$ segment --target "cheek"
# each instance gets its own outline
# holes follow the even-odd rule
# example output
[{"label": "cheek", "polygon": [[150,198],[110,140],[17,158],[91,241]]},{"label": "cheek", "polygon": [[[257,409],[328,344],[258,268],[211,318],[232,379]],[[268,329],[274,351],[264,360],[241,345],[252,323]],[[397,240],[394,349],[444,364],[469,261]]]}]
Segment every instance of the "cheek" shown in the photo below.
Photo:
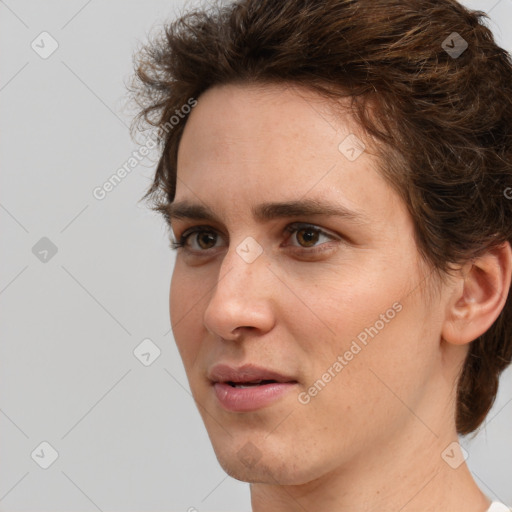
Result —
[{"label": "cheek", "polygon": [[[415,403],[432,373],[436,357],[435,329],[426,329],[430,313],[418,294],[401,294],[399,289],[390,289],[383,295],[354,295],[354,302],[344,304],[350,313],[339,319],[337,330],[340,334],[334,344],[330,346],[330,353],[315,366],[314,378],[321,378],[330,367],[337,375],[322,393],[323,404],[334,415],[341,415],[348,410],[352,410],[352,420],[356,425],[371,418],[381,421],[392,421],[393,416],[398,418],[404,411],[398,396],[406,403]],[[342,365],[341,371],[339,364],[333,368],[336,361]]]},{"label": "cheek", "polygon": [[169,302],[169,309],[173,336],[185,366],[186,369],[194,359],[199,349],[200,332],[203,325],[198,316],[201,311],[202,304],[200,298],[206,294],[203,286],[200,291],[195,284],[198,281],[192,281],[179,269],[178,263],[172,275],[170,287]]},{"label": "cheek", "polygon": [[[346,274],[346,280],[341,275],[328,286],[318,287],[309,297],[311,309],[317,312],[322,321],[320,329],[318,320],[312,324],[307,337],[301,337],[305,342],[305,351],[315,358],[309,358],[310,369],[309,378],[319,379],[341,358],[342,370],[338,364],[331,371],[341,376],[335,379],[341,387],[347,386],[357,397],[363,392],[373,395],[381,371],[389,383],[409,382],[414,379],[415,374],[424,370],[425,361],[432,357],[434,330],[430,329],[430,343],[425,336],[430,316],[435,314],[427,309],[419,291],[409,284],[409,280],[382,270],[374,272]],[[331,284],[337,282],[336,287]]]},{"label": "cheek", "polygon": [[312,327],[317,329],[321,320],[322,331],[331,342],[327,344],[336,352],[348,350],[351,341],[356,339],[363,343],[371,339],[377,330],[379,334],[387,330],[388,326],[401,321],[403,306],[402,302],[407,293],[403,284],[396,280],[383,281],[383,273],[375,275],[361,269],[354,268],[344,275],[335,275],[320,287],[310,291],[308,295],[308,304],[312,312],[316,314],[318,320],[312,323]]},{"label": "cheek", "polygon": [[178,269],[176,267],[172,274],[169,295],[169,303],[171,322],[173,326],[179,323],[180,318],[182,318],[186,309],[186,303],[189,299],[187,296],[187,290],[184,286],[184,282]]}]

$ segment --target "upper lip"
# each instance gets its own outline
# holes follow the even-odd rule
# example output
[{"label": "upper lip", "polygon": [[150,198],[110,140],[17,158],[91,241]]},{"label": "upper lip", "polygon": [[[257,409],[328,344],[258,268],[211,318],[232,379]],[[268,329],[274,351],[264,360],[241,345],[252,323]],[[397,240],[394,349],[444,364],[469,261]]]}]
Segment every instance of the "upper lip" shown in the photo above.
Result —
[{"label": "upper lip", "polygon": [[262,380],[273,380],[279,382],[297,382],[294,378],[285,374],[269,369],[250,364],[246,364],[239,367],[233,367],[226,364],[215,364],[210,370],[207,375],[210,381],[215,382],[232,382],[237,383],[252,382]]}]

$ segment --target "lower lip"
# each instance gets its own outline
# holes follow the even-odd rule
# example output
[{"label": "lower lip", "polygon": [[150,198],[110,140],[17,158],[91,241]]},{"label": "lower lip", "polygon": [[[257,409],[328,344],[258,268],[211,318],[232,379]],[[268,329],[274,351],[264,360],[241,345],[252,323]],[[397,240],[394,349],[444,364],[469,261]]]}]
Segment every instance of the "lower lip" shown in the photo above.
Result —
[{"label": "lower lip", "polygon": [[240,388],[234,387],[226,383],[215,383],[213,386],[217,397],[221,405],[228,411],[241,412],[245,412],[254,411],[271,404],[276,401],[297,384],[295,383],[276,383],[278,382],[253,386],[245,388]]}]

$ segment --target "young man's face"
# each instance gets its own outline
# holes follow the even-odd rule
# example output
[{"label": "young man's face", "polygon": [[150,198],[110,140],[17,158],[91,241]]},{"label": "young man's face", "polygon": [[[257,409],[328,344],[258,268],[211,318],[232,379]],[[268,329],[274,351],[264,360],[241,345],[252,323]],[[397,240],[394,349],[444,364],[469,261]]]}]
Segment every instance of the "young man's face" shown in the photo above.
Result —
[{"label": "young man's face", "polygon": [[[406,441],[420,435],[433,438],[452,412],[437,393],[450,377],[441,373],[440,332],[443,319],[443,295],[433,304],[427,303],[420,286],[431,284],[432,275],[420,261],[413,235],[413,224],[404,204],[378,172],[378,162],[368,149],[362,153],[352,134],[362,135],[348,117],[336,120],[313,92],[281,86],[254,87],[229,85],[210,89],[200,98],[187,123],[179,149],[176,203],[185,202],[210,209],[218,220],[176,217],[172,222],[175,238],[200,225],[202,231],[189,236],[186,247],[178,251],[170,292],[170,311],[174,334],[194,396],[221,465],[235,478],[253,482],[301,484],[336,470],[368,463],[384,450],[413,452],[429,447],[408,446]],[[288,211],[289,216],[253,217],[252,210],[267,214],[284,210],[261,210],[261,205],[312,201],[353,212],[347,215],[302,214]],[[246,382],[246,386],[234,386],[227,381]],[[256,386],[247,381],[266,381]]]}]

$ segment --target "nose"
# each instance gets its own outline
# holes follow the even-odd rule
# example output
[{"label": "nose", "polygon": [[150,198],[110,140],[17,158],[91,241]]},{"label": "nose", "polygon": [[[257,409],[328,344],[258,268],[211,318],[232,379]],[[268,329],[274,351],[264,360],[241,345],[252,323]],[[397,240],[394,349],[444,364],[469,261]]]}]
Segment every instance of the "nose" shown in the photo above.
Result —
[{"label": "nose", "polygon": [[204,324],[208,331],[215,336],[228,340],[236,340],[246,330],[256,330],[262,333],[271,330],[275,322],[274,317],[273,305],[275,296],[273,294],[276,289],[275,277],[267,267],[268,261],[264,254],[259,255],[253,262],[242,253],[233,248],[226,253],[221,266],[217,283],[204,313]]}]

